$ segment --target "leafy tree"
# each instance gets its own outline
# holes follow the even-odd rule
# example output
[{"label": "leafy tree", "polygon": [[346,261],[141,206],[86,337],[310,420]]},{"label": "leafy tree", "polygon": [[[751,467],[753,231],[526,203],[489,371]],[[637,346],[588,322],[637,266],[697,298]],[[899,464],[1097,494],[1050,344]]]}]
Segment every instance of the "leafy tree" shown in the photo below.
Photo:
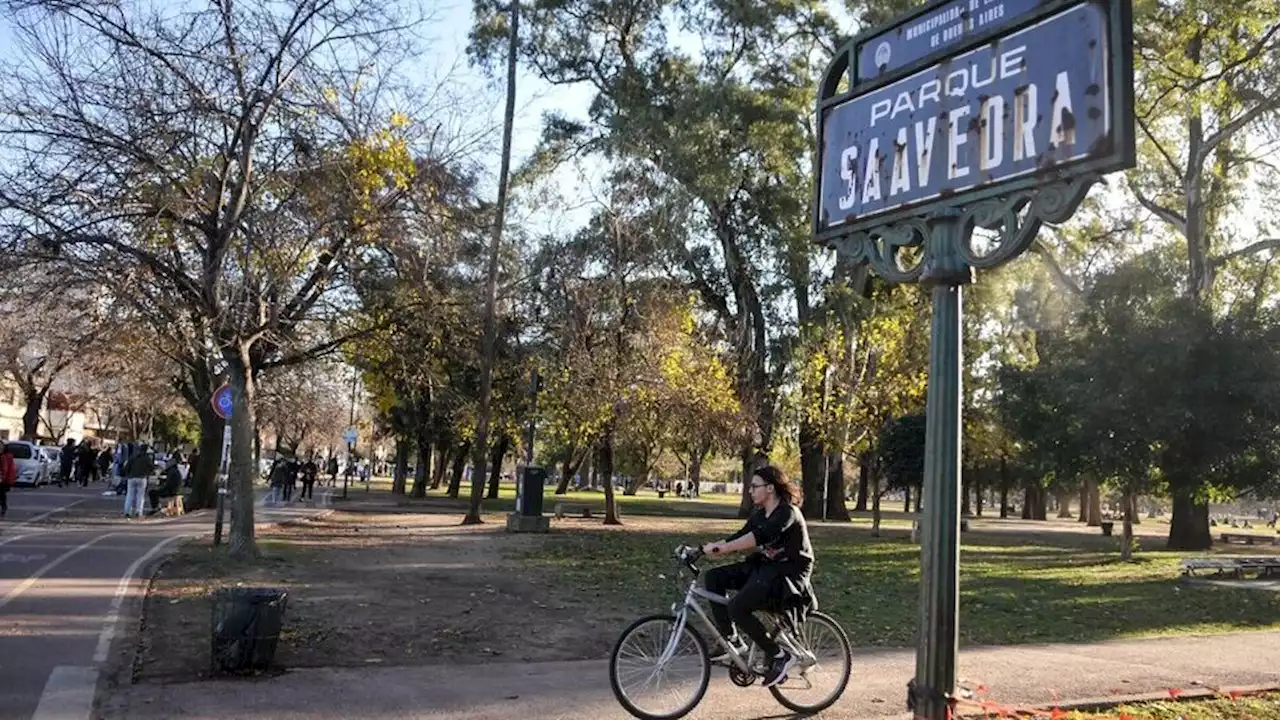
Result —
[{"label": "leafy tree", "polygon": [[[1129,175],[1129,188],[1139,203],[1163,224],[1185,252],[1185,269],[1178,282],[1206,333],[1214,323],[1207,318],[1221,312],[1221,289],[1217,282],[1225,268],[1254,254],[1280,248],[1280,238],[1246,238],[1237,230],[1250,185],[1275,179],[1275,168],[1266,160],[1274,150],[1280,127],[1280,7],[1268,0],[1249,0],[1233,3],[1143,0],[1135,5],[1137,121],[1141,134],[1139,167]],[[1202,548],[1210,543],[1204,476],[1198,473],[1180,473],[1169,479],[1174,501],[1169,540],[1171,548]],[[1172,382],[1179,387],[1193,386],[1212,369],[1189,364],[1186,375]],[[1274,217],[1273,209],[1249,202],[1261,215]]]}]

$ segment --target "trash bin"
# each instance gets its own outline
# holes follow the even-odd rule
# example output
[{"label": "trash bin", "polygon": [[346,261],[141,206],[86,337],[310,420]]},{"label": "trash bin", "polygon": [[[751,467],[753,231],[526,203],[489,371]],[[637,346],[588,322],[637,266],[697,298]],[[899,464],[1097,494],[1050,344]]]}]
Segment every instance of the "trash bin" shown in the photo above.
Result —
[{"label": "trash bin", "polygon": [[212,611],[211,656],[213,672],[218,673],[241,673],[267,670],[273,661],[287,605],[287,592],[279,589],[235,587],[218,589],[215,593]]},{"label": "trash bin", "polygon": [[521,480],[519,513],[525,516],[541,517],[543,511],[543,492],[548,474],[546,469],[538,466],[530,465],[525,467]]}]

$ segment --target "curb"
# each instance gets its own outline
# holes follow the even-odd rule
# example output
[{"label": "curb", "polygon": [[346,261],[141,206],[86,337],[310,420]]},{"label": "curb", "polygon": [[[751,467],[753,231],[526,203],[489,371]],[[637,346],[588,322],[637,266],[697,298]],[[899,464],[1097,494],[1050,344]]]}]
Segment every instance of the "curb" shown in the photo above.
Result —
[{"label": "curb", "polygon": [[[1227,696],[1244,697],[1280,691],[1280,682],[1260,685],[1207,687],[1197,686],[1187,689],[1179,689],[1176,698],[1169,691],[1089,698],[1045,704],[1015,707],[1008,707],[992,700],[990,709],[956,710],[952,717],[981,717],[1017,715],[1032,716],[1051,716],[1055,711],[1068,712],[1098,712],[1111,710],[1124,705],[1160,702],[1183,702],[1208,700]],[[964,705],[981,704],[983,700],[964,700]]]}]

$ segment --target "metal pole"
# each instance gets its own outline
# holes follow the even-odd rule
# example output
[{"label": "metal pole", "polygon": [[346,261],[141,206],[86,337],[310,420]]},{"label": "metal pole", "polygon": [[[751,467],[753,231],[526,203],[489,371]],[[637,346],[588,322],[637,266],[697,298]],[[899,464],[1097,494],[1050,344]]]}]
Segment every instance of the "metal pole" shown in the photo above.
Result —
[{"label": "metal pole", "polygon": [[225,498],[227,491],[225,487],[219,487],[217,491],[216,514],[213,545],[217,546],[221,544],[221,540],[224,521],[225,503]]},{"label": "metal pole", "polygon": [[962,397],[962,309],[963,285],[972,282],[972,271],[959,256],[954,235],[961,230],[954,214],[933,221],[930,258],[920,282],[931,291],[933,311],[928,389],[921,548],[922,573],[920,630],[915,679],[911,683],[911,703],[915,718],[947,720],[955,690],[958,653],[958,599],[961,427]]},{"label": "metal pole", "polygon": [[[350,470],[354,468],[354,442],[348,440],[347,445],[347,467],[343,468],[343,482],[342,499],[348,499],[348,488],[350,477]],[[353,374],[348,428],[354,427],[355,405],[358,374],[353,364]]]}]

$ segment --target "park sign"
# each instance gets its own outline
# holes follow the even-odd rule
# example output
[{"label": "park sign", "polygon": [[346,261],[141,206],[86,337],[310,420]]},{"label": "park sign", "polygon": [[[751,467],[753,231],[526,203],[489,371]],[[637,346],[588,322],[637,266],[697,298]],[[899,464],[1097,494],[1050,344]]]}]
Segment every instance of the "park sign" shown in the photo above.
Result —
[{"label": "park sign", "polygon": [[[920,616],[915,677],[908,684],[908,707],[915,720],[948,720],[955,710],[959,637],[960,494],[963,423],[963,294],[979,270],[998,267],[1031,248],[1044,224],[1066,223],[1103,174],[1135,165],[1133,98],[1132,0],[941,0],[854,39],[838,51],[820,80],[817,106],[818,136],[813,211],[815,242],[835,250],[847,268],[866,266],[889,283],[918,282],[931,296],[931,327],[922,490]],[[982,251],[972,243],[978,228],[983,229]]]},{"label": "park sign", "polygon": [[[923,214],[931,207],[956,205],[1079,175],[1097,175],[1133,165],[1131,22],[1128,1],[1032,0],[947,0],[853,40],[830,67],[818,108],[819,138],[814,230],[820,240]],[[845,73],[851,81],[845,93],[834,92]]]}]

